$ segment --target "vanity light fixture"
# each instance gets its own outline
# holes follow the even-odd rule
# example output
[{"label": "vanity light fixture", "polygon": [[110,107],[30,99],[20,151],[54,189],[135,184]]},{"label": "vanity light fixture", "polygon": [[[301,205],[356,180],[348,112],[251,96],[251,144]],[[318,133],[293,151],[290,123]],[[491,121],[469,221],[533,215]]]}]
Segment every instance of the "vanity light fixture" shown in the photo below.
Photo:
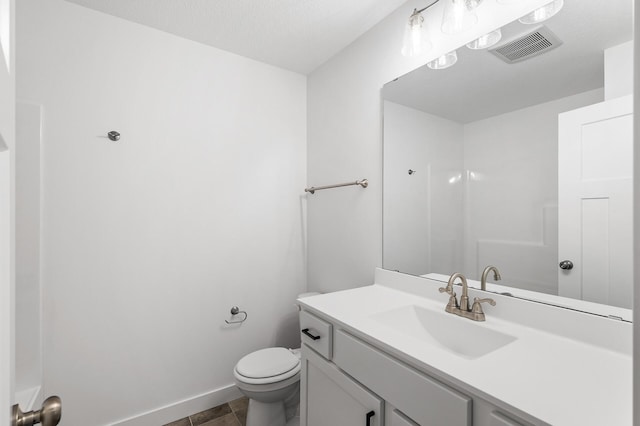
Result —
[{"label": "vanity light fixture", "polygon": [[423,35],[422,26],[424,19],[422,15],[415,8],[413,13],[409,19],[405,31],[402,50],[401,53],[405,56],[409,57],[418,55],[423,49]]},{"label": "vanity light fixture", "polygon": [[[481,5],[484,0],[443,0],[445,4],[441,28],[443,33],[453,35],[467,31],[479,21],[475,10]],[[423,12],[441,0],[435,0],[422,9],[414,9],[406,25],[401,54],[409,57],[418,55],[431,47],[429,40],[426,38],[423,26],[424,22]],[[564,6],[564,0],[552,0],[543,6],[526,15],[519,19],[522,24],[537,24],[554,16]],[[501,29],[498,28],[466,44],[468,48],[475,50],[490,48],[501,40],[502,36]],[[452,51],[429,62],[427,66],[432,69],[445,69],[454,65],[457,61],[456,51]],[[512,4],[523,0],[496,0],[502,4]]]},{"label": "vanity light fixture", "polygon": [[559,12],[562,8],[564,4],[564,0],[554,0],[524,16],[519,19],[520,22],[524,24],[537,24],[546,20],[552,17]]},{"label": "vanity light fixture", "polygon": [[[444,11],[441,29],[445,34],[457,34],[467,30],[477,23],[478,18],[474,10],[485,0],[443,0],[447,3]],[[436,0],[421,9],[414,9],[406,25],[401,53],[405,56],[409,57],[418,55],[422,52],[427,51],[431,46],[427,38],[423,28],[424,18],[421,13],[440,1]]]},{"label": "vanity light fixture", "polygon": [[409,18],[405,30],[403,42],[403,46],[401,51],[402,55],[408,57],[415,56],[431,48],[430,43],[423,30],[423,26],[424,18],[421,13],[437,3],[440,0],[435,0],[434,2],[421,9],[415,9]]},{"label": "vanity light fixture", "polygon": [[480,2],[476,0],[446,0],[446,2],[441,29],[443,33],[451,35],[459,34],[468,30],[474,26],[478,21],[477,15],[475,11]]},{"label": "vanity light fixture", "polygon": [[500,41],[502,37],[501,29],[499,28],[474,40],[466,44],[467,48],[474,50],[485,49],[490,47],[494,45]]},{"label": "vanity light fixture", "polygon": [[430,69],[439,70],[448,68],[454,65],[457,61],[457,54],[455,50],[443,55],[431,61],[426,64]]}]

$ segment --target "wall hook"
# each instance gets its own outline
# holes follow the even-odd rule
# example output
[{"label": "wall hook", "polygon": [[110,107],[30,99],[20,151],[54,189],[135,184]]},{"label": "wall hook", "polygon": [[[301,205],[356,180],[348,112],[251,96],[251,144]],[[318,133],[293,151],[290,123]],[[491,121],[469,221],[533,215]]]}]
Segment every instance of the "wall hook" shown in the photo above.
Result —
[{"label": "wall hook", "polygon": [[416,173],[416,171],[411,169],[409,169],[408,172],[409,175],[411,175],[415,173]]},{"label": "wall hook", "polygon": [[238,306],[233,306],[230,311],[231,315],[234,316],[240,314],[244,314],[244,318],[240,320],[234,320],[230,321],[226,320],[224,321],[228,324],[237,324],[242,323],[247,320],[248,315],[246,311],[241,311]]}]

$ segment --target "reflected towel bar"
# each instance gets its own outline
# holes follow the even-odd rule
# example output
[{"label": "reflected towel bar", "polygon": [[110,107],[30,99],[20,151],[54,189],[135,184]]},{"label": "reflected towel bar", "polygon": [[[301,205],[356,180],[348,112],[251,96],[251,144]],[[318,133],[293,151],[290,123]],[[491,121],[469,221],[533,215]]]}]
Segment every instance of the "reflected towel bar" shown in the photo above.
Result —
[{"label": "reflected towel bar", "polygon": [[341,184],[331,185],[316,187],[305,188],[305,192],[308,192],[314,195],[315,191],[335,188],[347,186],[359,185],[363,188],[367,188],[368,186],[368,181],[367,179],[364,179],[353,182],[345,183]]}]

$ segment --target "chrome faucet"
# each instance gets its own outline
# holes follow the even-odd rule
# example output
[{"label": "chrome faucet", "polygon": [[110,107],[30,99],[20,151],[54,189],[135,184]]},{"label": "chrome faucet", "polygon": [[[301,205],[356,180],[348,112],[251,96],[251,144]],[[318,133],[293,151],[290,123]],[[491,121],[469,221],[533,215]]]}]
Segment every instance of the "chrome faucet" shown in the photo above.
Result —
[{"label": "chrome faucet", "polygon": [[[449,313],[454,313],[459,315],[460,307],[458,303],[457,296],[453,289],[453,285],[456,278],[460,278],[463,283],[463,294],[465,294],[468,290],[466,279],[461,273],[455,273],[451,275],[448,281],[446,288],[440,287],[439,290],[441,293],[446,292],[450,297],[447,305],[444,310]],[[467,300],[468,302],[468,295]]]},{"label": "chrome faucet", "polygon": [[483,270],[481,278],[481,290],[486,291],[487,278],[490,272],[493,271],[494,275],[494,280],[497,281],[501,280],[501,276],[499,271],[496,266],[489,265]]},{"label": "chrome faucet", "polygon": [[[497,303],[492,299],[486,298],[484,299],[474,298],[473,306],[469,307],[468,286],[467,280],[462,273],[455,273],[451,275],[445,288],[441,287],[439,289],[440,292],[449,294],[449,301],[445,308],[446,312],[451,313],[476,321],[485,321],[485,315],[482,309],[481,303],[487,302],[493,306]],[[453,289],[453,285],[458,277],[460,279],[463,288],[459,304],[455,292]],[[495,269],[494,273],[498,273],[496,267],[491,267]]]}]

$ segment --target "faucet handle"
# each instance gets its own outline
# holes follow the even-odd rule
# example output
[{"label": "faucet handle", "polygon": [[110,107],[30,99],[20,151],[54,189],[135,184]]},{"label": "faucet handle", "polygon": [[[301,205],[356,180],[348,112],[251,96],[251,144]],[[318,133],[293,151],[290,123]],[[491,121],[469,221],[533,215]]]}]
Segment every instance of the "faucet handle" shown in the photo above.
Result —
[{"label": "faucet handle", "polygon": [[445,311],[451,313],[455,313],[459,310],[459,306],[456,293],[454,292],[452,288],[447,287],[447,288],[440,287],[439,290],[442,293],[446,293],[450,296],[449,299],[448,303],[445,308]]},{"label": "faucet handle", "polygon": [[487,298],[480,299],[475,297],[470,313],[468,313],[467,317],[475,321],[485,321],[485,314],[482,308],[481,303],[488,303],[495,307],[496,303],[493,299]]},{"label": "faucet handle", "polygon": [[475,296],[471,312],[477,313],[483,313],[481,303],[488,303],[493,306],[495,307],[496,303],[493,299],[489,298],[486,298],[480,299],[476,297]]}]

